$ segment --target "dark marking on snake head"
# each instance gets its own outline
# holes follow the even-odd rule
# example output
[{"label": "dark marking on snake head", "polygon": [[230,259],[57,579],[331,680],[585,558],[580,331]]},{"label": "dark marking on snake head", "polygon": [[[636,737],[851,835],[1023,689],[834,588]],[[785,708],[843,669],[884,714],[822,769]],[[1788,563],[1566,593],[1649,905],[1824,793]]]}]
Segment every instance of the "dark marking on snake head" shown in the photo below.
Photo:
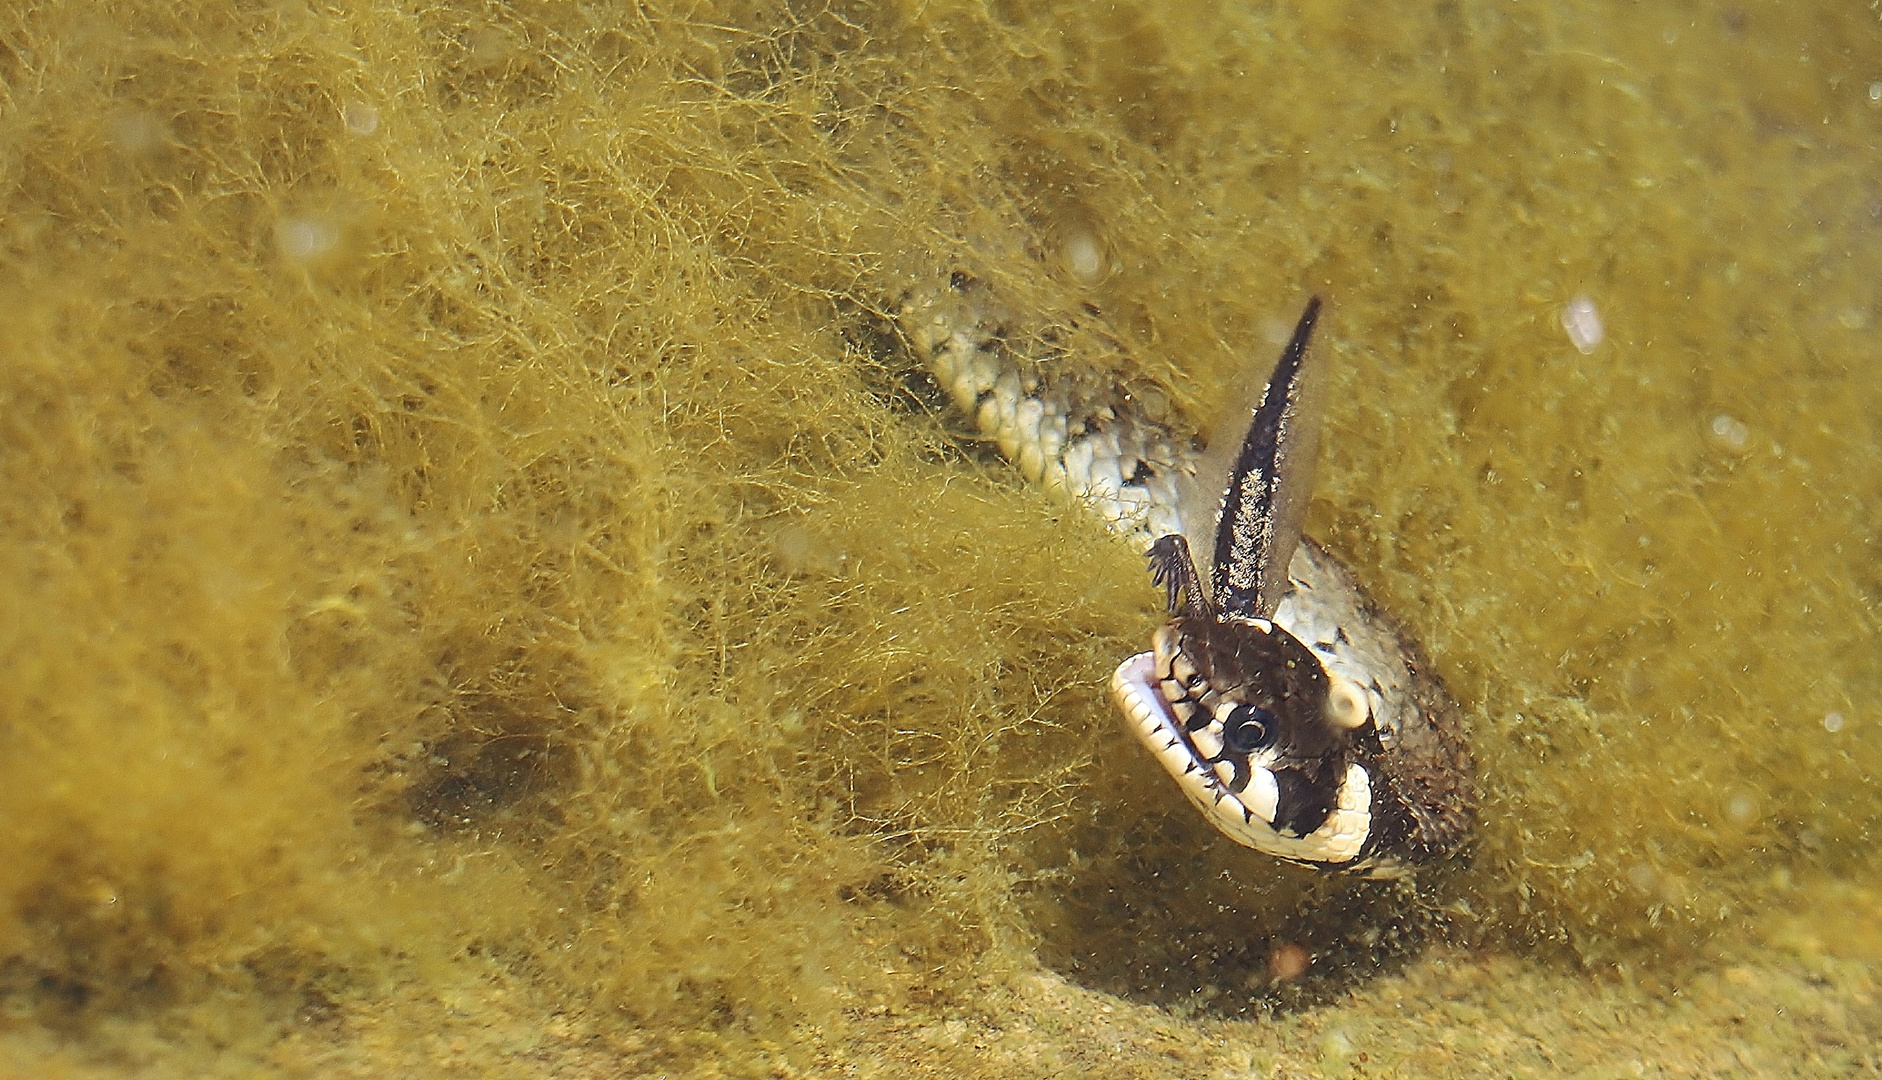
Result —
[{"label": "dark marking on snake head", "polygon": [[1337,778],[1318,768],[1277,770],[1274,776],[1279,794],[1277,814],[1273,824],[1278,829],[1296,836],[1304,836],[1311,833],[1327,820],[1338,797],[1339,785]]},{"label": "dark marking on snake head", "polygon": [[[1269,622],[1222,617],[1207,622],[1189,615],[1178,617],[1186,654],[1208,686],[1237,703],[1225,719],[1224,746],[1242,755],[1273,748],[1282,760],[1303,760],[1331,756],[1342,760],[1349,733],[1325,723],[1329,681],[1318,658],[1292,634]],[[1247,749],[1229,744],[1231,739],[1247,741]]]}]

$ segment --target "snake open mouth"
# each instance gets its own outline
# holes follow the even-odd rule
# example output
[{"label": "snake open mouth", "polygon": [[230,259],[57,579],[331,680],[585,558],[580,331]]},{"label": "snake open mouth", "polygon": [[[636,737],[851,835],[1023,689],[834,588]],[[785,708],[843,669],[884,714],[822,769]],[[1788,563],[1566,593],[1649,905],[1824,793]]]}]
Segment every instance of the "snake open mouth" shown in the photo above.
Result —
[{"label": "snake open mouth", "polygon": [[1364,851],[1370,831],[1371,779],[1366,769],[1356,762],[1348,764],[1332,806],[1318,826],[1301,836],[1275,824],[1289,820],[1288,800],[1276,775],[1258,755],[1205,754],[1196,737],[1207,731],[1212,741],[1220,741],[1214,722],[1193,734],[1162,692],[1156,653],[1146,652],[1130,657],[1115,670],[1110,684],[1113,696],[1137,735],[1203,814],[1231,839],[1280,858],[1313,865],[1351,865]]}]

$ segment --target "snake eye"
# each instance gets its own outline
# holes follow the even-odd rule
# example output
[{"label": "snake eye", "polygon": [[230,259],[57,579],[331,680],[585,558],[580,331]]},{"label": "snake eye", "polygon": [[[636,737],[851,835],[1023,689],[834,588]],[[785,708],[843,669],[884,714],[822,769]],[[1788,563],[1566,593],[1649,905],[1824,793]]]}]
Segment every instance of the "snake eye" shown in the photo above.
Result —
[{"label": "snake eye", "polygon": [[1248,754],[1267,747],[1273,743],[1275,737],[1276,717],[1269,711],[1253,705],[1241,704],[1233,708],[1225,722],[1222,736],[1225,749],[1243,754]]}]

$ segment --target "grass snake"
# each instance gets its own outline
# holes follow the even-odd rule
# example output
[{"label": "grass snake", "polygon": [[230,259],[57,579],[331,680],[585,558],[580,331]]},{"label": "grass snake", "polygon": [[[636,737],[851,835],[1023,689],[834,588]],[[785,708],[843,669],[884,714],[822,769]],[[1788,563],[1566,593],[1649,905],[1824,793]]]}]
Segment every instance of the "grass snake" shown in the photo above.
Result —
[{"label": "grass snake", "polygon": [[1010,345],[1000,310],[983,283],[958,270],[945,282],[909,291],[894,313],[902,335],[956,408],[1031,481],[1081,501],[1149,558],[1154,582],[1165,588],[1171,619],[1154,633],[1152,649],[1123,660],[1111,679],[1111,693],[1131,730],[1211,824],[1236,842],[1291,862],[1370,877],[1395,878],[1462,853],[1473,827],[1472,765],[1454,702],[1414,642],[1363,592],[1346,566],[1300,533],[1317,453],[1321,367],[1309,345],[1322,308],[1318,297],[1308,303],[1276,366],[1224,433],[1204,441],[1151,395],[1126,391],[1115,376],[1062,354],[1056,363],[1028,362]]}]

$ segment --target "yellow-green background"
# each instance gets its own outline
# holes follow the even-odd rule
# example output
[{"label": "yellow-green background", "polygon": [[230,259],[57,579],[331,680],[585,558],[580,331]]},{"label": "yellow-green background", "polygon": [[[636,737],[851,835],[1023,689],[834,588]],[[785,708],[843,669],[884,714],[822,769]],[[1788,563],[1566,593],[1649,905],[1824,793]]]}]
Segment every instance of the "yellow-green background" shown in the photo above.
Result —
[{"label": "yellow-green background", "polygon": [[[1502,1],[1419,4],[545,4],[45,3],[0,11],[0,1069],[22,1075],[821,1075],[1668,1075],[1876,1070],[1878,929],[1877,370],[1882,281],[1882,24],[1867,4],[1548,5]],[[1204,414],[1314,291],[1332,301],[1322,340],[1336,380],[1311,527],[1418,636],[1462,702],[1482,773],[1480,847],[1405,968],[1337,977],[1365,948],[1321,952],[1318,995],[1263,997],[1265,950],[1351,897],[1213,838],[1113,720],[1101,684],[1157,617],[1140,559],[921,408],[885,315],[904,291],[961,268],[1010,311],[1015,348],[1056,339]],[[1583,356],[1558,321],[1578,294],[1597,304],[1608,338]],[[1095,282],[1065,257],[1079,237],[1104,251]]]}]

